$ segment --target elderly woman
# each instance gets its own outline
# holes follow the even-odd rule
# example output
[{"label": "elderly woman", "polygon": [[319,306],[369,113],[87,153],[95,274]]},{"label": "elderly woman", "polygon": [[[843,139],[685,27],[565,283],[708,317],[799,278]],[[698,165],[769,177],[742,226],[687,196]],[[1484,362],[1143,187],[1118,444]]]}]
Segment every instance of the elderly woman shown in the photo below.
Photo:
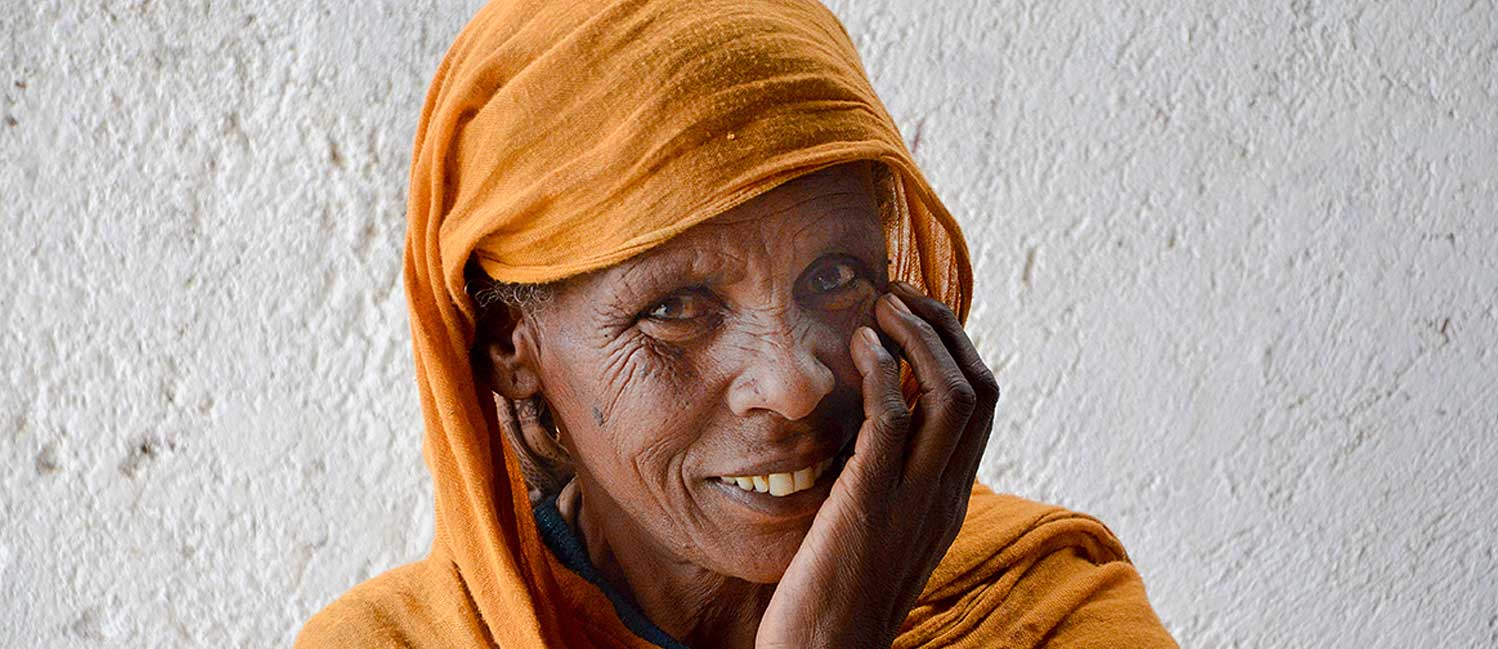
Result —
[{"label": "elderly woman", "polygon": [[1094,519],[991,491],[973,481],[990,433],[998,388],[961,326],[971,297],[970,261],[958,227],[926,183],[866,79],[853,46],[835,17],[811,0],[496,0],[479,12],[452,46],[427,96],[412,163],[405,275],[436,508],[436,532],[430,556],[358,586],[306,623],[299,646],[528,647],[1171,646],[1117,540]]}]

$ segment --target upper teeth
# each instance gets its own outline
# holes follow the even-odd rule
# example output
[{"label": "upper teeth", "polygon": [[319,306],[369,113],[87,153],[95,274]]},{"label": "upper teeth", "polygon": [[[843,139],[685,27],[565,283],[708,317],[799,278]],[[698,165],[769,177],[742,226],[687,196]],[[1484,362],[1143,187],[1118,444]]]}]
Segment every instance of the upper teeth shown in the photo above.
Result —
[{"label": "upper teeth", "polygon": [[786,496],[810,488],[832,463],[833,458],[828,458],[812,465],[790,472],[743,476],[721,476],[719,481],[729,485],[735,485],[744,490],[765,493],[775,496]]}]

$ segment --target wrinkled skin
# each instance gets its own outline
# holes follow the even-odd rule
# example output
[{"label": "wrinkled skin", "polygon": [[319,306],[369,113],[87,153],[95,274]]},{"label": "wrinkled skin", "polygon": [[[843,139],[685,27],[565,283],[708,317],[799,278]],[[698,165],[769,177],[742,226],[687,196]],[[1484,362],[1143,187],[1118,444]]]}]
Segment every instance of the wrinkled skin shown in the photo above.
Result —
[{"label": "wrinkled skin", "polygon": [[[545,398],[576,469],[581,501],[577,526],[595,566],[664,630],[692,646],[887,646],[935,565],[955,537],[989,426],[997,389],[953,316],[940,304],[899,286],[904,301],[887,297],[886,249],[866,165],[843,165],[791,181],[619,265],[563,282],[543,309],[517,310],[479,339],[490,360],[491,384],[506,399]],[[717,477],[768,472],[766,462],[789,471],[834,454],[856,437],[856,453],[840,474],[828,474],[816,502],[792,512],[764,511],[744,506]],[[914,419],[898,394],[899,363],[881,344],[864,342],[878,329],[905,351],[924,388]],[[911,511],[934,511],[930,522],[900,520]]]}]

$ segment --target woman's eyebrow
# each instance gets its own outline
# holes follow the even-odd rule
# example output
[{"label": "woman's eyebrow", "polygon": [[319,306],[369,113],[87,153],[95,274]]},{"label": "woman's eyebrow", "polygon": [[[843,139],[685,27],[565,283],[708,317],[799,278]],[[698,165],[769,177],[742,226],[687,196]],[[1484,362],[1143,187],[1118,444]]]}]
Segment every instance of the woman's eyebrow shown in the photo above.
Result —
[{"label": "woman's eyebrow", "polygon": [[[862,206],[841,205],[827,209],[817,220],[796,231],[790,243],[796,258],[819,257],[827,252],[842,251],[858,256],[883,253],[882,228],[876,219],[871,219],[880,235],[878,250],[874,250],[863,237],[857,236],[861,225],[860,220],[864,218]],[[799,236],[809,230],[813,231],[808,236]],[[807,252],[815,251],[820,254],[812,255]]]},{"label": "woman's eyebrow", "polygon": [[[799,227],[784,234],[784,241],[776,242],[770,247],[788,251],[781,262],[808,265],[829,253],[842,253],[857,257],[870,257],[870,262],[877,262],[884,254],[882,231],[876,218],[869,215],[867,206],[840,204],[817,209],[817,214]],[[674,248],[668,243],[652,252],[621,262],[613,272],[613,278],[623,286],[626,298],[649,297],[636,294],[652,293],[667,287],[678,287],[701,283],[730,282],[743,273],[745,264],[724,251],[695,246]],[[873,224],[880,236],[874,237],[878,244],[857,235],[865,222]]]},{"label": "woman's eyebrow", "polygon": [[638,297],[642,294],[652,293],[667,287],[675,287],[720,280],[730,273],[722,262],[724,256],[719,253],[690,249],[663,250],[622,263],[615,277],[623,288],[627,298]]}]

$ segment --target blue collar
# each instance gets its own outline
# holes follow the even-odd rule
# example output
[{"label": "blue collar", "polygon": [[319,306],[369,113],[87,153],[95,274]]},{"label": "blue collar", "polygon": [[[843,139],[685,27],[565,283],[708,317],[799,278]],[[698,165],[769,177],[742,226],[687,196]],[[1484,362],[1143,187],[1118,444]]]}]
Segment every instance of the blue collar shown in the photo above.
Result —
[{"label": "blue collar", "polygon": [[564,520],[555,503],[555,497],[543,497],[532,509],[542,539],[563,564],[602,591],[613,605],[614,610],[626,627],[640,637],[664,649],[687,649],[687,647],[671,637],[660,629],[605,580],[592,563],[581,543]]}]

